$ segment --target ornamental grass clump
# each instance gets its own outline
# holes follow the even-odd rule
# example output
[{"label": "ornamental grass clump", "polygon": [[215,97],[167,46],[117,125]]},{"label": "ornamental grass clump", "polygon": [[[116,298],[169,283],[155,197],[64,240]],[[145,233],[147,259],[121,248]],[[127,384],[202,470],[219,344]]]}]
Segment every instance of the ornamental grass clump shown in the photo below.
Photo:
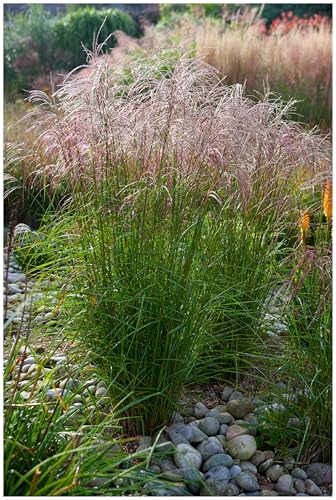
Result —
[{"label": "ornamental grass clump", "polygon": [[201,207],[205,202],[196,191],[192,192],[175,180],[170,183],[163,177],[155,187],[151,178],[124,187],[124,194],[109,186],[110,207],[104,207],[103,199],[97,198],[97,193],[87,202],[84,213],[82,206],[78,207],[81,246],[80,257],[82,261],[73,289],[81,295],[78,302],[73,298],[74,307],[83,308],[77,317],[81,339],[92,354],[92,358],[103,378],[110,382],[110,395],[116,403],[124,400],[127,418],[124,422],[124,430],[132,435],[143,430],[148,433],[169,420],[186,379],[200,321],[200,296],[199,287],[193,270],[204,221],[205,209]]},{"label": "ornamental grass clump", "polygon": [[[257,104],[245,97],[241,85],[225,86],[214,69],[201,60],[184,56],[170,64],[157,54],[144,64],[130,66],[131,83],[125,83],[92,53],[90,71],[85,79],[73,72],[51,97],[39,92],[32,92],[29,99],[35,104],[28,118],[39,135],[35,161],[39,164],[40,151],[48,155],[49,163],[44,162],[42,172],[55,184],[66,182],[72,189],[72,204],[58,215],[57,225],[71,228],[68,242],[69,268],[75,270],[68,310],[83,345],[91,354],[94,363],[108,383],[114,404],[124,405],[124,428],[127,433],[149,432],[169,420],[184,383],[197,376],[197,366],[209,371],[219,356],[224,360],[222,376],[237,367],[232,350],[238,350],[241,356],[255,348],[261,301],[270,285],[274,261],[287,215],[297,202],[287,189],[297,178],[297,167],[305,164],[312,177],[330,155],[327,140],[313,133],[307,134],[297,125],[285,119],[286,108],[278,101],[263,100]],[[233,341],[228,341],[229,328],[236,332]],[[63,260],[61,271],[69,275]]]}]

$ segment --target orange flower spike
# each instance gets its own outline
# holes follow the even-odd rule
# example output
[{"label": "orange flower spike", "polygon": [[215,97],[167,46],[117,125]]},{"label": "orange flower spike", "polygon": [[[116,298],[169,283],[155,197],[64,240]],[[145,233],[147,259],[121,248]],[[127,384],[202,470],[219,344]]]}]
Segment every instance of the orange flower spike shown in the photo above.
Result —
[{"label": "orange flower spike", "polygon": [[332,181],[328,180],[326,183],[323,196],[323,212],[327,220],[328,225],[330,225],[332,216]]},{"label": "orange flower spike", "polygon": [[307,210],[303,210],[305,211],[301,211],[300,216],[300,227],[301,237],[301,241],[303,244],[305,243],[307,234],[310,227],[310,216]]}]

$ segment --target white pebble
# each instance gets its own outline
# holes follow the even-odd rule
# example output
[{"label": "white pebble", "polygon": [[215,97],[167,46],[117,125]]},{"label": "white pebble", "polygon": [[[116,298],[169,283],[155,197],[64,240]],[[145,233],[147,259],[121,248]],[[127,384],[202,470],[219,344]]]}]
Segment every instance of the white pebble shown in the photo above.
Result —
[{"label": "white pebble", "polygon": [[57,388],[55,389],[51,389],[47,391],[46,396],[49,397],[55,398],[58,396],[63,397],[66,395],[67,391],[66,389]]},{"label": "white pebble", "polygon": [[84,387],[87,388],[90,386],[95,385],[97,383],[97,379],[89,379],[91,380],[87,380],[84,384]]},{"label": "white pebble", "polygon": [[98,397],[102,397],[106,395],[107,391],[108,390],[104,387],[100,387],[99,389],[98,387],[95,393],[95,396]]},{"label": "white pebble", "polygon": [[29,364],[28,365],[34,364],[36,362],[34,357],[33,356],[29,356],[24,360],[23,364],[25,365]]}]

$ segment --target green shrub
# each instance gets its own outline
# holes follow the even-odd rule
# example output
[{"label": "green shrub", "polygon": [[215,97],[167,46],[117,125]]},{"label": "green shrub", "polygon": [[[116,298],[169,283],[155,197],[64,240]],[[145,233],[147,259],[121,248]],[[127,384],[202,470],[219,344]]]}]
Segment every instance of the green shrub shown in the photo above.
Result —
[{"label": "green shrub", "polygon": [[160,4],[160,20],[163,21],[168,20],[172,14],[173,13],[182,13],[187,12],[188,8],[187,4],[175,3],[173,4]]},{"label": "green shrub", "polygon": [[6,93],[12,93],[16,91],[21,91],[24,86],[30,86],[34,78],[41,74],[48,74],[56,68],[55,63],[57,62],[54,55],[57,43],[53,27],[55,21],[48,12],[44,10],[43,5],[39,4],[30,5],[27,12],[11,16],[4,20],[4,69],[5,87]]},{"label": "green shrub", "polygon": [[[56,21],[54,27],[58,48],[63,54],[65,62],[63,69],[70,70],[75,66],[86,63],[86,58],[81,42],[87,49],[92,50],[94,36],[101,28],[99,42],[103,42],[110,34],[117,30],[120,30],[131,36],[139,36],[139,29],[132,17],[126,13],[116,9],[104,9],[98,10],[91,7],[84,7],[86,8],[76,10],[67,14]],[[116,41],[113,35],[108,41],[105,48],[107,50],[113,47]]]},{"label": "green shrub", "polygon": [[[4,30],[4,65],[5,87],[6,93],[10,96],[18,92],[22,92],[23,88],[31,88],[35,78],[42,75],[49,78],[50,72],[65,70],[70,70],[77,66],[86,62],[86,57],[82,47],[81,42],[91,51],[93,47],[93,38],[102,26],[99,42],[103,42],[113,31],[120,30],[131,36],[140,36],[140,29],[131,16],[117,9],[104,9],[98,10],[91,7],[81,8],[62,16],[54,17],[44,9],[42,4],[30,5],[27,12],[10,16],[5,19]],[[116,42],[115,38],[111,37],[106,45],[106,49],[112,48]]]},{"label": "green shrub", "polygon": [[205,3],[195,4],[160,4],[160,21],[169,21],[170,18],[176,14],[180,14],[188,12],[192,15],[197,15],[197,13],[203,13],[207,17],[211,17],[216,18],[221,17],[222,11],[225,4],[209,4]]}]

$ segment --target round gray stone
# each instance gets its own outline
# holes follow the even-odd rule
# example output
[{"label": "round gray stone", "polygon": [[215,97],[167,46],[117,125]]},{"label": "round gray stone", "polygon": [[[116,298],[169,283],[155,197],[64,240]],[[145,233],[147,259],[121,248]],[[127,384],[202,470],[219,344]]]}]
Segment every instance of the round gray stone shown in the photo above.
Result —
[{"label": "round gray stone", "polygon": [[197,427],[195,427],[189,426],[189,427],[191,430],[191,434],[189,439],[191,443],[199,443],[208,439],[208,436],[202,431]]},{"label": "round gray stone", "polygon": [[298,417],[290,417],[287,422],[287,427],[294,428],[300,427],[301,421]]},{"label": "round gray stone", "polygon": [[102,388],[102,387],[106,389],[106,383],[103,381],[99,381],[97,385],[97,389]]},{"label": "round gray stone", "polygon": [[308,478],[307,474],[303,469],[299,468],[295,468],[291,473],[291,474],[293,478],[297,478],[302,480],[306,480]]},{"label": "round gray stone", "polygon": [[20,391],[19,396],[24,399],[29,399],[31,395],[32,394],[26,391]]},{"label": "round gray stone", "polygon": [[195,405],[194,410],[194,414],[197,419],[199,419],[205,417],[205,416],[209,410],[208,409],[202,402],[197,402]]},{"label": "round gray stone", "polygon": [[[83,387],[87,388],[93,385],[96,385],[97,381],[97,379],[93,378],[91,379],[90,379],[84,382]],[[63,362],[65,360],[66,362],[66,358],[63,358]]]},{"label": "round gray stone", "polygon": [[27,279],[26,278],[25,274],[12,272],[9,272],[7,277],[8,281],[8,283],[12,283],[23,282]]},{"label": "round gray stone", "polygon": [[233,459],[230,455],[221,453],[212,456],[205,462],[202,469],[205,473],[209,471],[212,468],[218,466],[224,466],[228,468],[230,468],[233,464]]},{"label": "round gray stone", "polygon": [[96,386],[95,385],[91,385],[86,389],[87,390],[83,392],[86,394],[95,394],[96,390]]},{"label": "round gray stone", "polygon": [[266,459],[264,452],[257,450],[253,456],[251,458],[251,463],[252,463],[257,466],[264,462]]},{"label": "round gray stone", "polygon": [[234,389],[228,386],[225,386],[223,390],[221,395],[221,399],[224,401],[228,401],[229,398],[232,393],[233,393]]},{"label": "round gray stone", "polygon": [[220,428],[220,425],[217,419],[213,417],[206,417],[200,421],[199,425],[199,429],[209,436],[215,436],[218,432]]},{"label": "round gray stone", "polygon": [[222,412],[215,415],[215,417],[221,425],[222,424],[227,424],[229,425],[233,423],[234,422],[234,418],[233,417],[230,413],[226,412]]},{"label": "round gray stone", "polygon": [[251,398],[240,398],[242,399],[231,400],[228,402],[227,407],[227,412],[228,412],[236,418],[240,419],[244,417],[255,409],[255,405],[251,400]]},{"label": "round gray stone", "polygon": [[231,401],[240,399],[244,398],[243,394],[239,391],[233,391],[230,395],[228,400]]},{"label": "round gray stone", "polygon": [[102,386],[103,387],[97,387],[97,388],[95,392],[95,397],[103,397],[107,394],[107,390],[106,388]]},{"label": "round gray stone", "polygon": [[256,442],[254,437],[249,435],[242,435],[234,438],[228,441],[227,445],[228,449],[228,453],[235,458],[238,458],[242,460],[249,460],[253,455],[256,451],[257,447]]},{"label": "round gray stone", "polygon": [[8,296],[9,295],[19,294],[23,293],[23,291],[19,286],[15,284],[9,283],[7,287]]},{"label": "round gray stone", "polygon": [[257,467],[249,461],[242,461],[240,462],[240,466],[242,470],[242,471],[246,472],[250,472],[255,475],[258,473]]},{"label": "round gray stone", "polygon": [[74,402],[72,405],[72,407],[79,408],[83,408],[83,406],[84,406],[82,402]]},{"label": "round gray stone", "polygon": [[33,356],[29,356],[23,361],[23,365],[27,365],[36,364],[36,361],[34,357]]},{"label": "round gray stone", "polygon": [[19,382],[18,385],[19,388],[22,388],[29,385],[30,383],[31,385],[31,381],[29,380],[23,380]]},{"label": "round gray stone", "polygon": [[212,467],[205,475],[205,479],[214,479],[220,481],[229,480],[231,479],[231,475],[229,469],[224,466],[220,465],[218,466]]},{"label": "round gray stone", "polygon": [[313,481],[310,479],[306,479],[308,480],[305,480],[306,493],[311,496],[321,496],[322,494],[322,492],[318,485]]},{"label": "round gray stone", "polygon": [[208,441],[204,441],[198,445],[197,449],[201,454],[204,460],[208,460],[212,455],[220,454],[224,454],[224,450],[222,445],[220,443],[216,438],[217,437],[209,437]]},{"label": "round gray stone", "polygon": [[67,392],[67,390],[65,389],[57,388],[55,389],[51,389],[46,392],[46,397],[53,398],[57,398],[58,396],[64,398]]},{"label": "round gray stone", "polygon": [[208,411],[206,416],[211,417],[216,417],[218,414],[225,413],[227,408],[226,405],[218,405],[212,409]]},{"label": "round gray stone", "polygon": [[[22,299],[22,295],[20,294],[15,294],[11,295],[8,295],[7,298],[8,303],[14,303]],[[21,319],[21,314],[19,314],[18,317],[18,319]]]},{"label": "round gray stone", "polygon": [[241,467],[238,465],[232,465],[232,467],[230,469],[231,478],[236,478],[242,471]]},{"label": "round gray stone", "polygon": [[148,471],[154,474],[159,474],[161,471],[160,467],[157,465],[154,464],[150,466],[148,470],[150,470]]},{"label": "round gray stone", "polygon": [[328,484],[332,482],[332,466],[328,464],[318,463],[314,463],[309,465],[306,471],[309,478],[313,481],[318,485]]},{"label": "round gray stone", "polygon": [[219,434],[224,435],[226,435],[227,430],[229,426],[226,424],[221,424],[220,427]]},{"label": "round gray stone", "polygon": [[249,433],[248,429],[242,427],[236,424],[232,424],[234,425],[229,426],[226,433],[226,437],[228,441],[238,436],[249,434]]},{"label": "round gray stone", "polygon": [[294,480],[294,487],[298,493],[305,493],[306,489],[305,483],[303,479],[298,478]]},{"label": "round gray stone", "polygon": [[[198,428],[193,426],[181,424],[173,424],[169,429],[168,433],[171,439],[175,444],[179,444],[181,442],[199,443],[207,439],[209,437]],[[180,438],[181,435],[184,439],[182,441]]]},{"label": "round gray stone", "polygon": [[[176,451],[174,457],[175,463],[178,467],[182,468],[193,468],[200,469],[202,462],[202,456],[200,452],[188,444],[181,443],[176,446]],[[201,443],[200,447],[203,444]]]},{"label": "round gray stone", "polygon": [[73,398],[73,401],[79,403],[83,403],[83,397],[79,394],[75,394]]},{"label": "round gray stone", "polygon": [[162,488],[155,490],[155,496],[188,496],[188,491],[184,488],[184,484],[179,485],[179,483],[177,483],[173,486],[166,486],[166,488]]},{"label": "round gray stone", "polygon": [[235,479],[238,485],[246,491],[250,492],[259,490],[259,485],[256,477],[252,473],[248,472],[241,472]]},{"label": "round gray stone", "polygon": [[199,425],[199,424],[201,420],[194,420],[190,422],[189,425],[190,426],[197,427],[198,429]]},{"label": "round gray stone", "polygon": [[28,373],[28,372],[31,368],[33,366],[39,366],[35,364],[26,364],[22,366],[21,371],[23,373]]},{"label": "round gray stone", "polygon": [[266,470],[266,477],[274,483],[276,483],[282,475],[283,475],[288,471],[285,471],[284,467],[280,465],[276,464],[274,465],[273,465]]},{"label": "round gray stone", "polygon": [[48,360],[50,365],[55,365],[57,364],[59,366],[67,363],[67,359],[66,356],[53,356]]},{"label": "round gray stone", "polygon": [[288,474],[284,474],[286,475],[281,476],[275,485],[275,490],[281,495],[292,495],[296,493],[295,489],[293,487],[293,478]]}]

